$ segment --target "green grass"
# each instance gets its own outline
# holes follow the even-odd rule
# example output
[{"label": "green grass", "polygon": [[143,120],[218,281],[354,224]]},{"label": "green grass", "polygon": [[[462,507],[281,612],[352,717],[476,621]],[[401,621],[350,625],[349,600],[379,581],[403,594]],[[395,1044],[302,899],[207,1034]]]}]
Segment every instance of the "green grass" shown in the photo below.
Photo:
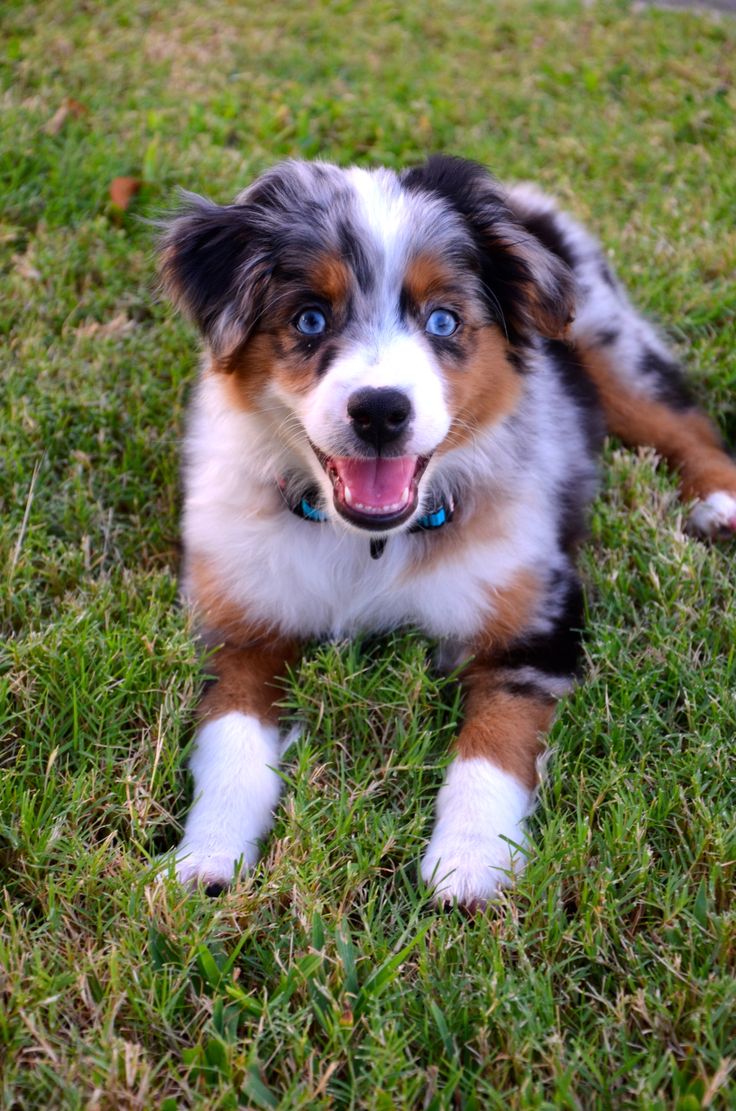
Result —
[{"label": "green grass", "polygon": [[[596,228],[644,308],[666,323],[708,407],[734,436],[736,133],[736,22],[614,4],[336,1],[332,3],[42,3],[7,3],[0,43],[3,90],[0,149],[3,414],[0,424],[1,663],[0,856],[3,883],[0,942],[0,1103],[6,1108],[291,1107],[736,1108],[734,836],[736,672],[733,548],[710,548],[684,536],[673,484],[646,452],[634,457],[611,445],[584,563],[589,605],[589,678],[559,712],[549,775],[533,825],[535,852],[515,892],[476,920],[432,910],[417,887],[417,869],[458,708],[455,688],[427,673],[427,645],[408,632],[379,645],[319,647],[308,655],[284,697],[308,727],[283,768],[287,789],[263,863],[237,890],[215,901],[152,882],[153,858],[176,842],[188,797],[185,761],[198,685],[198,660],[177,595],[178,440],[196,357],[192,334],[155,297],[150,227],[139,219],[171,206],[177,185],[227,200],[257,172],[284,155],[401,166],[439,148],[477,158],[508,178],[535,177]],[[109,181],[129,173],[145,184],[124,216],[107,203]],[[55,133],[45,125],[68,97],[86,106]]]}]

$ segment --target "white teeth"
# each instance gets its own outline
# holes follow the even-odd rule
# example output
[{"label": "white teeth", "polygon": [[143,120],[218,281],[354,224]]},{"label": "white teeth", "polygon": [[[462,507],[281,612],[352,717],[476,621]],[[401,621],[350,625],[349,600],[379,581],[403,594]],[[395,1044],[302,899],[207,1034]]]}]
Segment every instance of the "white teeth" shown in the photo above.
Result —
[{"label": "white teeth", "polygon": [[369,514],[380,515],[384,515],[398,511],[405,507],[408,501],[408,490],[406,490],[400,501],[393,503],[380,506],[371,506],[358,502],[354,502],[346,496],[346,500],[355,508]]},{"label": "white teeth", "polygon": [[361,502],[355,500],[355,495],[351,489],[347,484],[343,484],[343,496],[346,504],[366,514],[370,514],[380,516],[398,512],[407,506],[411,497],[410,487],[406,486],[403,490],[400,499],[392,503],[378,506],[374,505],[367,505]]}]

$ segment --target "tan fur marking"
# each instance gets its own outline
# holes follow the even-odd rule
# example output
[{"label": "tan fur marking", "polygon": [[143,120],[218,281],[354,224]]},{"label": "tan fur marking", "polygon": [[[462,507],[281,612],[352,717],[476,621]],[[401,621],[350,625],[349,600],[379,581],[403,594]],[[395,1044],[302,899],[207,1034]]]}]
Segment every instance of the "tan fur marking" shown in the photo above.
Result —
[{"label": "tan fur marking", "polygon": [[281,360],[277,357],[272,336],[264,333],[254,335],[243,350],[228,358],[225,367],[214,363],[212,369],[216,372],[222,370],[227,372],[223,378],[223,388],[230,403],[235,408],[254,413],[263,407],[265,397],[267,405],[274,403],[268,400],[267,388],[269,380],[277,381],[287,390],[293,393],[306,392],[314,383],[314,370],[311,362]]},{"label": "tan fur marking", "polygon": [[225,645],[206,662],[205,671],[216,678],[216,682],[206,690],[198,708],[199,719],[215,718],[234,711],[251,714],[264,721],[276,723],[281,715],[277,703],[284,693],[278,682],[285,674],[287,666],[297,658],[297,646],[295,642],[277,639],[251,647],[243,648]]},{"label": "tan fur marking", "polygon": [[404,277],[404,287],[409,298],[418,306],[424,306],[426,302],[439,295],[457,281],[457,276],[453,275],[452,271],[442,264],[441,260],[432,254],[423,253],[414,257],[407,266]]},{"label": "tan fur marking", "polygon": [[230,599],[223,587],[216,569],[209,560],[199,555],[189,558],[187,569],[187,596],[198,624],[205,638],[231,642],[234,646],[247,647],[272,638],[274,632],[264,623],[251,620],[244,608]]},{"label": "tan fur marking", "polygon": [[250,620],[242,608],[229,600],[219,583],[215,570],[206,559],[195,557],[188,567],[188,592],[205,641],[225,641],[223,645],[206,663],[205,672],[216,677],[216,683],[207,689],[198,708],[199,717],[217,717],[234,710],[253,714],[264,720],[278,720],[278,710],[273,704],[281,695],[278,687],[273,686],[273,680],[283,676],[287,664],[293,662],[299,652],[296,640],[279,636],[264,624]]},{"label": "tan fur marking", "polygon": [[736,495],[736,467],[722,449],[720,436],[708,417],[698,410],[677,411],[661,402],[654,401],[626,390],[614,374],[606,357],[595,349],[580,349],[584,367],[598,389],[609,430],[629,445],[651,445],[666,459],[679,476],[682,494],[686,498],[704,498],[718,490]]},{"label": "tan fur marking", "polygon": [[532,321],[541,335],[553,339],[564,339],[568,334],[574,318],[574,302],[571,288],[558,300],[555,296],[550,299],[545,298],[543,289],[536,281],[526,287],[526,293],[531,312]]},{"label": "tan fur marking", "polygon": [[319,259],[310,273],[310,284],[316,293],[320,294],[330,301],[333,306],[338,304],[346,299],[351,287],[351,272],[345,263],[337,256],[326,254]]},{"label": "tan fur marking", "polygon": [[173,244],[167,244],[160,252],[158,258],[158,271],[166,294],[175,305],[179,305],[181,297],[181,284],[177,279],[177,273],[176,260],[177,252]]},{"label": "tan fur marking", "polygon": [[507,587],[492,593],[492,612],[483,631],[472,646],[475,657],[463,674],[462,681],[466,692],[464,723],[456,743],[458,756],[462,758],[483,757],[513,775],[531,790],[537,783],[537,760],[545,748],[541,735],[549,729],[555,713],[554,700],[543,696],[511,693],[503,687],[503,675],[494,668],[494,655],[517,638],[529,622],[540,593],[540,582],[531,570],[521,570]]},{"label": "tan fur marking", "polygon": [[484,631],[475,641],[474,649],[476,653],[486,653],[495,651],[516,639],[528,624],[540,595],[540,584],[536,575],[530,570],[520,570],[507,586],[498,590],[489,591],[492,611]]},{"label": "tan fur marking", "polygon": [[223,360],[213,359],[208,370],[223,375],[223,387],[229,403],[235,408],[250,412],[257,411],[262,400],[267,383],[273,375],[276,360],[272,337],[265,333],[258,333],[249,339],[245,346]]},{"label": "tan fur marking", "polygon": [[481,757],[488,760],[514,776],[530,790],[538,783],[537,761],[545,747],[543,736],[550,728],[555,714],[554,702],[538,697],[513,694],[502,689],[493,689],[493,674],[484,669],[471,667],[465,681],[467,687],[465,721],[456,743],[457,754],[462,759]]},{"label": "tan fur marking", "polygon": [[438,450],[438,455],[472,439],[480,429],[499,421],[513,410],[521,393],[521,378],[508,360],[506,342],[496,327],[486,326],[477,329],[474,336],[474,349],[462,365],[447,372],[446,376],[453,419],[449,434]]},{"label": "tan fur marking", "polygon": [[[477,307],[470,301],[460,313],[464,321],[463,330],[458,333],[460,345],[468,350],[460,365],[448,368],[445,374],[453,420],[449,434],[438,450],[440,454],[472,439],[479,429],[499,420],[513,409],[521,390],[519,376],[507,359],[507,343],[497,327],[481,324]],[[404,286],[410,299],[424,309],[442,299],[459,279],[435,256],[425,253],[417,256],[410,262],[405,273]],[[457,295],[448,295],[451,305]]]}]

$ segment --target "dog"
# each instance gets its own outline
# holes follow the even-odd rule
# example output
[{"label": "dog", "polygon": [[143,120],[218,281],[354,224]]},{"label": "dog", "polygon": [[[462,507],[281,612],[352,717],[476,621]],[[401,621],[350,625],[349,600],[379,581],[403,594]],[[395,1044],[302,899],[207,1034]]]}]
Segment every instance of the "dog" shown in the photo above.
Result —
[{"label": "dog", "polygon": [[528,184],[505,188],[478,163],[435,155],[404,172],[288,161],[271,169],[225,207],[191,194],[166,224],[159,247],[163,288],[205,339],[202,367],[190,409],[184,446],[183,591],[212,655],[191,762],[195,796],[175,858],[178,880],[217,893],[256,860],[280,794],[279,681],[306,641],[414,627],[439,641],[444,667],[461,668],[465,716],[437,803],[436,821],[420,871],[436,902],[482,907],[515,878],[527,854],[524,823],[534,804],[545,740],[557,705],[579,676],[584,600],[575,561],[597,481],[599,452],[606,431],[633,445],[651,444],[677,473],[693,530],[708,537],[736,531],[736,470],[711,422],[694,405],[681,370],[656,329],[635,310],[595,239],[546,195]]}]

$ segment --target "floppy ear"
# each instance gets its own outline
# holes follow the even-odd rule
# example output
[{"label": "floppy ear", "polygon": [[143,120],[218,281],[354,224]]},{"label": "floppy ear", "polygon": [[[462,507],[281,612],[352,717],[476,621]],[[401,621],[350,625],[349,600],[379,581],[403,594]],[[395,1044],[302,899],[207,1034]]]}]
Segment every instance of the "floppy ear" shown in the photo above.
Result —
[{"label": "floppy ear", "polygon": [[567,264],[547,248],[533,235],[516,223],[510,233],[497,232],[491,237],[493,258],[499,248],[508,252],[515,261],[518,273],[513,278],[521,297],[510,313],[522,328],[531,329],[548,338],[561,339],[574,319],[575,301],[575,278]]},{"label": "floppy ear", "polygon": [[535,332],[549,338],[560,338],[574,317],[575,279],[568,266],[525,229],[506,204],[502,188],[485,168],[475,162],[447,156],[431,156],[426,163],[407,172],[403,177],[404,187],[425,191],[443,198],[464,218],[475,244],[478,265],[489,308],[505,329],[510,342],[523,342],[524,338]]},{"label": "floppy ear", "polygon": [[171,300],[192,319],[217,355],[224,355],[247,338],[255,320],[268,276],[268,271],[251,210],[245,205],[219,206],[195,194],[186,194],[183,208],[164,223],[165,230],[159,242],[159,270],[164,288]]}]

